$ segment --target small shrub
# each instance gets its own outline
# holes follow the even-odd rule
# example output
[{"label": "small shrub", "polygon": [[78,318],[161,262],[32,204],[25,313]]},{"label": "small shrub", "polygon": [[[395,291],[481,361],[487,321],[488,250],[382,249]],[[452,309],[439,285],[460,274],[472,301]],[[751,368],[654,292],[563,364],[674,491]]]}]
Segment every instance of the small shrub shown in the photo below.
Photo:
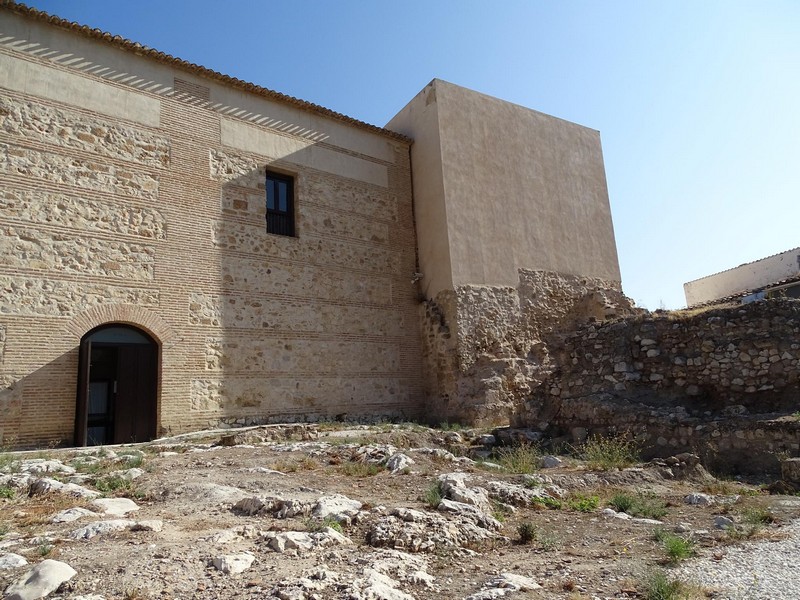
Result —
[{"label": "small shrub", "polygon": [[52,552],[54,548],[53,544],[43,543],[37,547],[36,552],[39,556],[44,557],[48,556]]},{"label": "small shrub", "polygon": [[326,517],[321,520],[312,518],[308,518],[304,522],[307,531],[312,532],[321,532],[328,528],[330,528],[342,534],[343,530],[342,525],[337,521],[331,517]]},{"label": "small shrub", "polygon": [[0,472],[11,473],[16,472],[19,468],[19,464],[18,457],[8,450],[12,447],[14,440],[7,442],[3,442],[0,446]]},{"label": "small shrub", "polygon": [[144,454],[137,452],[129,452],[131,453],[121,454],[120,455],[123,460],[125,468],[138,468],[142,466],[144,462]]},{"label": "small shrub", "polygon": [[712,495],[732,495],[736,493],[736,487],[731,482],[722,480],[716,480],[705,484],[701,487],[701,492]]},{"label": "small shrub", "polygon": [[666,504],[664,500],[652,493],[640,493],[634,496],[624,493],[616,493],[607,504],[619,512],[624,512],[634,517],[641,517],[655,519],[659,519],[663,517],[667,514]]},{"label": "small shrub", "polygon": [[568,503],[569,507],[576,511],[588,513],[593,511],[599,507],[599,496],[588,496],[580,494],[570,499]]},{"label": "small shrub", "polygon": [[548,552],[557,549],[561,545],[561,541],[555,533],[551,531],[540,531],[537,536],[537,540],[540,546],[543,550]]},{"label": "small shrub", "polygon": [[775,522],[775,517],[769,510],[762,507],[746,507],[741,512],[741,518],[743,523],[750,525],[761,526],[770,524]]},{"label": "small shrub", "polygon": [[508,472],[518,474],[530,474],[539,470],[539,465],[541,454],[539,447],[529,444],[524,444],[517,446],[497,449],[495,453],[497,463]]},{"label": "small shrub", "polygon": [[638,451],[633,441],[623,437],[611,437],[605,438],[597,436],[590,438],[579,447],[577,451],[578,457],[587,462],[590,469],[603,470],[608,470],[627,467],[636,463],[639,459]]},{"label": "small shrub", "polygon": [[654,537],[661,545],[671,563],[676,563],[695,555],[695,545],[693,541],[678,535],[669,532],[661,528],[654,530]]},{"label": "small shrub", "polygon": [[670,579],[663,570],[657,570],[648,575],[643,584],[643,596],[645,600],[680,600],[688,598],[688,588],[682,581],[675,579]]},{"label": "small shrub", "polygon": [[625,493],[617,493],[609,500],[608,505],[618,512],[628,512],[634,506],[635,500],[633,497]]},{"label": "small shrub", "polygon": [[0,498],[5,499],[10,499],[14,498],[15,494],[15,488],[8,486],[0,486]]},{"label": "small shrub", "polygon": [[278,461],[269,465],[270,469],[284,473],[293,473],[298,471],[313,470],[319,467],[319,463],[313,458],[309,456],[306,456],[297,461],[285,460]]},{"label": "small shrub", "polygon": [[444,421],[439,424],[439,428],[443,431],[459,431],[463,430],[463,426],[458,423],[451,423]]},{"label": "small shrub", "polygon": [[562,508],[563,504],[560,500],[547,496],[543,496],[541,497],[534,497],[532,500],[534,507],[544,507],[550,509],[557,510]]},{"label": "small shrub", "polygon": [[517,526],[517,532],[519,536],[519,543],[526,545],[536,542],[543,551],[550,551],[556,548],[560,545],[560,541],[556,535],[551,531],[540,530],[536,525],[529,521],[524,521]]},{"label": "small shrub", "polygon": [[634,505],[630,514],[635,517],[639,517],[655,519],[660,519],[667,515],[667,504],[662,498],[651,492],[649,493],[640,493],[635,500]]},{"label": "small shrub", "polygon": [[106,494],[118,494],[122,495],[128,493],[133,493],[134,489],[133,482],[118,475],[112,475],[97,480],[94,485],[97,490]]},{"label": "small shrub", "polygon": [[432,508],[437,508],[443,497],[442,489],[440,484],[437,480],[427,489],[422,498],[425,503]]},{"label": "small shrub", "polygon": [[356,462],[348,461],[340,465],[338,469],[344,475],[355,477],[369,477],[377,475],[382,469],[382,467],[374,463],[364,462]]},{"label": "small shrub", "polygon": [[529,544],[537,539],[538,529],[535,524],[529,521],[524,521],[518,525],[517,530],[521,544]]},{"label": "small shrub", "polygon": [[498,522],[503,523],[505,522],[506,518],[511,512],[510,508],[506,505],[496,501],[492,500],[492,515]]},{"label": "small shrub", "polygon": [[7,523],[0,523],[0,539],[4,538],[6,534],[8,534],[11,529],[10,525]]},{"label": "small shrub", "polygon": [[319,464],[315,459],[310,456],[304,456],[297,464],[298,470],[313,470],[317,468]]}]

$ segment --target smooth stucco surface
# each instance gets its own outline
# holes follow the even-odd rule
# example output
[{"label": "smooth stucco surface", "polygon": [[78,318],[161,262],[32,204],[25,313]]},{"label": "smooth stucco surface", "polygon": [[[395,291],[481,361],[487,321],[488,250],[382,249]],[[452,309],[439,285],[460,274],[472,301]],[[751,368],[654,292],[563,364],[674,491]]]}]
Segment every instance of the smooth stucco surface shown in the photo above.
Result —
[{"label": "smooth stucco surface", "polygon": [[691,306],[730,296],[739,293],[767,286],[788,278],[800,275],[800,247],[790,250],[692,281],[684,284],[684,289],[687,305]]},{"label": "smooth stucco surface", "polygon": [[[519,268],[546,270],[619,282],[620,276],[599,135],[596,131],[436,79],[386,126],[413,137],[412,160],[420,262],[430,298],[442,289],[462,285],[517,285]],[[450,276],[441,275],[442,256],[449,256]],[[426,214],[431,212],[441,218],[430,221]]]},{"label": "smooth stucco surface", "polygon": [[444,178],[440,145],[439,119],[436,92],[432,83],[427,86],[397,115],[387,124],[387,128],[413,137],[415,141],[411,149],[413,193],[418,252],[421,271],[423,275],[421,283],[423,293],[428,297],[433,297],[440,291],[453,288],[453,280],[450,253],[448,219],[445,200]]}]

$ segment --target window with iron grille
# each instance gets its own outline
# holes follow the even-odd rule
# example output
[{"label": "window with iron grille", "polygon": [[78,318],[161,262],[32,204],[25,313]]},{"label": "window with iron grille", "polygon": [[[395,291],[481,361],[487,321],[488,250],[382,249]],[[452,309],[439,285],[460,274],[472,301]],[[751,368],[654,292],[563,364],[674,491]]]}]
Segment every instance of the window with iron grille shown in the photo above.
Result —
[{"label": "window with iron grille", "polygon": [[294,217],[294,177],[274,172],[266,171],[266,218],[267,232],[278,235],[295,236]]}]

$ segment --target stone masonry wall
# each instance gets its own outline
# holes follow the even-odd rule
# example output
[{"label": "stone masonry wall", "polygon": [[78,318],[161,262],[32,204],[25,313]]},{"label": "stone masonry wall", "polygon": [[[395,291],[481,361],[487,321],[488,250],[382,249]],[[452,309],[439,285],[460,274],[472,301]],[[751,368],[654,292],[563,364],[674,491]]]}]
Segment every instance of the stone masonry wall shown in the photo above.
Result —
[{"label": "stone masonry wall", "polygon": [[[248,112],[215,100],[222,86],[164,65],[150,64],[166,82],[178,78],[204,91],[205,99],[192,98],[134,77],[140,57],[127,55],[129,79],[105,78],[102,71],[59,62],[58,38],[33,40],[53,50],[46,57],[29,51],[11,37],[0,41],[0,56],[13,62],[16,72],[37,72],[36,78],[0,91],[0,375],[0,442],[24,446],[73,441],[80,338],[94,326],[119,321],[143,328],[160,342],[160,363],[157,417],[159,433],[179,432],[224,424],[332,418],[417,418],[422,414],[424,396],[416,287],[411,281],[416,265],[408,142],[257,97],[247,98]],[[265,171],[268,167],[295,177],[296,237],[273,236],[265,231]],[[78,87],[65,97],[84,97],[85,104],[67,104],[43,83],[47,74]],[[75,34],[70,50],[92,58],[94,43]],[[248,141],[223,135],[224,124],[248,132]],[[256,123],[280,123],[280,130]],[[346,176],[333,168],[345,164]],[[109,100],[124,97],[131,105]]]},{"label": "stone masonry wall", "polygon": [[566,435],[579,439],[585,435],[629,432],[637,437],[649,455],[666,455],[689,450],[703,454],[708,460],[729,465],[744,463],[765,466],[754,458],[757,453],[770,454],[775,467],[775,453],[800,454],[800,422],[792,416],[800,407],[800,300],[768,300],[734,308],[716,309],[689,316],[678,313],[653,313],[615,322],[586,325],[570,333],[551,336],[548,343],[555,368],[531,395],[515,419],[517,423],[541,428],[550,436]]},{"label": "stone masonry wall", "polygon": [[549,272],[520,269],[518,287],[460,286],[454,291],[445,291],[424,305],[422,317],[425,364],[429,365],[427,377],[429,403],[428,412],[432,420],[489,424],[506,424],[521,409],[522,404],[554,368],[545,339],[551,332],[574,329],[577,324],[588,319],[605,319],[634,312],[630,302],[619,290],[619,283]]}]

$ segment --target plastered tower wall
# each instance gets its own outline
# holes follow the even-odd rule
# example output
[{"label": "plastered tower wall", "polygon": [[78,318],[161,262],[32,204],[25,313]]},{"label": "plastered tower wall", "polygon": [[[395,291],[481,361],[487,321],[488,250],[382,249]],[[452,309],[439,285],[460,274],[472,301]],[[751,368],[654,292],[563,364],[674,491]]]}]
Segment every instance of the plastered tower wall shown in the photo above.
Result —
[{"label": "plastered tower wall", "polygon": [[[517,286],[519,269],[542,270],[619,282],[620,276],[599,135],[597,131],[436,79],[431,82],[386,126],[415,139],[412,149],[416,213],[427,217],[419,228],[419,257],[425,295],[433,299],[440,291],[462,285]],[[449,273],[444,273],[443,265],[449,265]]]},{"label": "plastered tower wall", "polygon": [[[105,323],[130,323],[150,333],[160,345],[158,431],[180,432],[218,424],[361,416],[418,416],[423,404],[417,290],[410,280],[416,268],[408,140],[394,134],[285,101],[204,75],[201,70],[128,47],[110,38],[4,3],[0,8],[0,322],[0,438],[20,446],[73,440],[79,344],[85,332]],[[295,176],[296,238],[265,233],[265,168]]]},{"label": "plastered tower wall", "polygon": [[629,312],[632,306],[621,292],[620,275],[599,136],[597,131],[435,79],[386,125],[413,138],[412,161],[422,290],[427,300],[422,315],[428,410],[433,419],[494,424],[507,423],[526,399],[555,367],[550,357],[546,337],[590,317],[601,319]]}]

